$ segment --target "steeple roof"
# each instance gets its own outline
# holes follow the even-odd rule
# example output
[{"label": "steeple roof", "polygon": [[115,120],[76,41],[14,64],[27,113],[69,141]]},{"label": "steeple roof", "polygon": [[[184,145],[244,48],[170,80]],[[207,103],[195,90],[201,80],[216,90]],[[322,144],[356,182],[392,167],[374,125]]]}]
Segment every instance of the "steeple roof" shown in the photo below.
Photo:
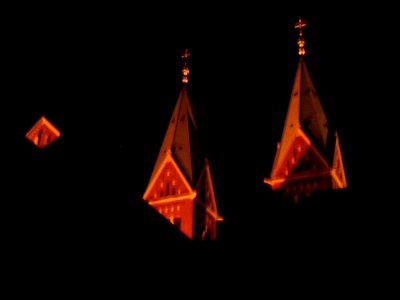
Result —
[{"label": "steeple roof", "polygon": [[142,198],[155,208],[191,239],[199,240],[216,239],[216,222],[224,220],[218,213],[208,160],[201,150],[198,129],[187,91],[189,68],[186,60],[191,53],[186,49],[182,56],[185,60],[182,70],[182,80],[183,86],[179,95],[157,159],[148,185]]},{"label": "steeple roof", "polygon": [[307,68],[303,57],[301,56],[298,64],[286,118],[279,149],[275,158],[274,167],[280,165],[285,158],[297,129],[301,129],[305,135],[309,138],[318,149],[326,151],[326,147],[328,134],[328,122],[312,80]]},{"label": "steeple roof", "polygon": [[307,25],[300,17],[295,26],[299,31],[298,43],[300,56],[293,85],[288,109],[281,139],[278,145],[272,169],[270,178],[264,178],[264,182],[271,185],[272,189],[284,189],[287,195],[291,194],[297,203],[299,195],[310,195],[312,191],[342,188],[347,186],[339,143],[337,134],[334,150],[333,168],[331,164],[330,151],[331,145],[328,141],[329,128],[327,119],[304,59],[305,51],[304,47],[305,43],[303,36],[302,28]]},{"label": "steeple roof", "polygon": [[188,95],[186,86],[183,86],[180,93],[167,130],[155,165],[150,180],[152,181],[157,171],[160,167],[168,151],[170,151],[173,157],[179,165],[190,184],[193,186],[197,180],[198,170],[196,167],[201,160],[198,156],[199,151],[198,142],[197,126]]}]

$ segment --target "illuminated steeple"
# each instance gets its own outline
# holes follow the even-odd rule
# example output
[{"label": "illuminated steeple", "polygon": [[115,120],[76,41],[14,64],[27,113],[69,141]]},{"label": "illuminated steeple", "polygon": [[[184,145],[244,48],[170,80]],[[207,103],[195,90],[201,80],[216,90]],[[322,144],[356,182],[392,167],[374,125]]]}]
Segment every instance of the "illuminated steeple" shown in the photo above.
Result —
[{"label": "illuminated steeple", "polygon": [[143,198],[146,201],[172,223],[176,225],[185,235],[194,240],[215,240],[217,233],[217,222],[222,220],[218,213],[208,159],[202,153],[200,146],[197,126],[190,102],[186,84],[188,80],[189,69],[187,65],[187,59],[190,54],[187,48],[182,56],[184,60],[182,83],[184,84],[179,95],[173,112],[156,162]]},{"label": "illuminated steeple", "polygon": [[[306,23],[300,18],[295,27],[301,31],[298,40],[300,60],[298,64],[281,139],[277,148],[270,178],[265,178],[264,182],[270,185],[272,189],[283,189],[287,195],[292,195],[297,202],[299,195],[309,195],[316,190],[325,190],[339,188],[345,188],[347,185],[339,143],[337,134],[334,149],[329,149],[328,139],[329,135],[329,125],[324,111],[303,57],[305,53],[304,46],[304,40],[302,36],[302,29]],[[329,156],[334,151],[334,158]]]}]

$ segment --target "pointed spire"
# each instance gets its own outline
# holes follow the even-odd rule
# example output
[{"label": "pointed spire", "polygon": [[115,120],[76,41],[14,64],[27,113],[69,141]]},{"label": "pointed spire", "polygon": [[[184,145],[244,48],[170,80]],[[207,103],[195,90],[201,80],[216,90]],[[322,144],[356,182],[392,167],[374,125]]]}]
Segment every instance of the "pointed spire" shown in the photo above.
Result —
[{"label": "pointed spire", "polygon": [[191,54],[188,49],[185,49],[185,50],[182,56],[181,57],[183,60],[184,61],[182,71],[183,76],[182,77],[182,81],[185,85],[188,81],[188,73],[189,75],[188,61],[187,63],[188,58],[190,55]]},{"label": "pointed spire", "polygon": [[191,53],[187,48],[181,57],[184,61],[182,71],[182,80],[183,84],[156,162],[143,198],[173,224],[177,226],[185,235],[194,240],[215,240],[217,232],[217,221],[224,220],[218,213],[208,159],[203,154],[200,147],[200,139],[190,102],[186,84],[188,80],[189,69],[187,59]]},{"label": "pointed spire", "polygon": [[303,57],[305,53],[302,29],[307,24],[300,18],[294,27],[299,30],[298,46],[300,58],[298,64],[282,135],[276,151],[270,178],[264,178],[264,182],[270,185],[273,190],[280,189],[284,190],[285,195],[292,195],[296,204],[300,195],[308,196],[314,191],[321,190],[345,188],[347,184],[339,142],[337,133],[334,151],[333,164],[328,156],[329,151],[328,134],[329,125],[324,111]]},{"label": "pointed spire", "polygon": [[305,53],[304,44],[305,46],[305,39],[304,41],[303,35],[302,28],[306,26],[306,24],[304,20],[300,17],[297,23],[295,24],[295,28],[298,29],[299,29],[299,35],[297,43],[299,47],[299,51],[298,52],[300,56],[303,56]]}]

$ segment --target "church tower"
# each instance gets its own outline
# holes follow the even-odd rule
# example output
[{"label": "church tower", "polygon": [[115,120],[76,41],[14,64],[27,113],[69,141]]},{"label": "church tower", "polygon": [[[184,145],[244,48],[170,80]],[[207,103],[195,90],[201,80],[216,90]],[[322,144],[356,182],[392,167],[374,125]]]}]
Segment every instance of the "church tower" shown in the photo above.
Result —
[{"label": "church tower", "polygon": [[182,80],[183,85],[178,98],[156,162],[143,198],[166,218],[175,225],[188,237],[193,240],[215,240],[217,236],[217,222],[223,219],[218,213],[208,158],[202,155],[196,123],[189,99],[187,88],[189,70],[188,63],[189,51],[185,50],[182,58],[184,62],[182,71],[183,75]]},{"label": "church tower", "polygon": [[[299,49],[299,60],[292,90],[288,109],[281,139],[278,143],[270,178],[265,178],[264,182],[270,185],[273,190],[282,189],[285,195],[293,198],[296,203],[300,196],[310,196],[313,191],[317,191],[342,188],[346,188],[347,184],[339,142],[338,132],[331,134],[327,119],[304,60],[305,51],[304,46],[303,28],[307,25],[300,17],[295,26],[299,31],[298,43]],[[329,143],[332,137],[334,143]]]}]

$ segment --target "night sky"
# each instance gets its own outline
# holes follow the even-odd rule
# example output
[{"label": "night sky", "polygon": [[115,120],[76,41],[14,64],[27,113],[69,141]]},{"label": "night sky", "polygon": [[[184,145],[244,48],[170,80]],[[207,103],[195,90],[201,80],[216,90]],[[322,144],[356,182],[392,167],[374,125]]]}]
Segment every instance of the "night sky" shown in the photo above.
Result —
[{"label": "night sky", "polygon": [[[206,154],[209,158],[219,212],[229,222],[223,233],[233,240],[237,234],[244,238],[246,231],[238,231],[242,220],[251,221],[250,213],[265,205],[268,188],[262,181],[270,173],[277,143],[280,139],[298,60],[297,49],[297,30],[293,27],[299,15],[268,14],[255,8],[243,10],[237,7],[230,10],[201,11],[197,18],[184,11],[169,17],[165,14],[148,12],[139,20],[140,11],[131,14],[79,14],[67,16],[60,13],[41,18],[18,16],[4,26],[3,48],[8,55],[3,55],[3,96],[1,102],[3,136],[2,143],[6,155],[3,160],[7,174],[8,203],[15,209],[15,200],[22,206],[47,208],[53,205],[59,214],[66,206],[72,216],[82,207],[101,206],[99,219],[118,220],[120,214],[127,218],[129,202],[141,199],[148,182],[181,87],[181,55],[186,47],[190,50],[188,91]],[[331,127],[338,130],[349,189],[348,200],[358,200],[335,210],[350,209],[354,214],[366,195],[378,194],[379,167],[367,153],[382,153],[378,145],[366,140],[379,137],[379,132],[374,132],[376,118],[369,118],[372,112],[380,113],[369,108],[368,102],[379,93],[371,70],[378,65],[374,60],[372,49],[379,50],[370,40],[373,30],[367,33],[360,16],[340,15],[337,22],[324,15],[315,16],[302,14],[307,25],[304,29],[306,63]],[[61,131],[61,138],[45,149],[38,150],[23,136],[42,114]],[[377,204],[380,213],[386,213],[388,198],[380,199],[384,204],[375,199],[366,201],[370,213]],[[108,206],[112,216],[106,215]]]}]

